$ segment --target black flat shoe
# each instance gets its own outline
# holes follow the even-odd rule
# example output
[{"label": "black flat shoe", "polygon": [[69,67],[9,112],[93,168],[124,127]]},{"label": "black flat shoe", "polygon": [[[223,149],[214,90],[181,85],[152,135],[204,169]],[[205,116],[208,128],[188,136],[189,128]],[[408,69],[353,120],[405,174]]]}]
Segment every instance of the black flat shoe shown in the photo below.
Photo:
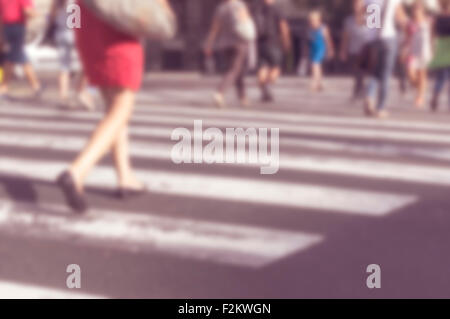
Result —
[{"label": "black flat shoe", "polygon": [[66,202],[69,207],[76,213],[81,214],[87,212],[88,206],[84,198],[84,196],[77,191],[72,175],[68,172],[64,172],[58,177],[57,182],[58,185],[61,189],[65,197]]},{"label": "black flat shoe", "polygon": [[143,189],[139,190],[136,189],[120,188],[117,190],[116,197],[123,200],[126,200],[134,198],[143,196],[147,194],[148,192],[148,190],[145,186]]}]

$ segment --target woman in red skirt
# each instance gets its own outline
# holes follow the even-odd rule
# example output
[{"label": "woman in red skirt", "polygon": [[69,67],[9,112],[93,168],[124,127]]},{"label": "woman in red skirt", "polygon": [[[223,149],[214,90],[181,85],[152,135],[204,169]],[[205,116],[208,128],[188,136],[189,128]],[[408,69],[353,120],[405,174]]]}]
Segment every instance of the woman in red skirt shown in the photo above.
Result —
[{"label": "woman in red skirt", "polygon": [[129,157],[128,123],[132,115],[135,102],[135,94],[139,90],[142,78],[144,61],[143,49],[140,41],[133,37],[117,30],[96,16],[80,2],[82,27],[76,31],[77,44],[86,74],[92,84],[100,89],[107,105],[106,115],[98,125],[85,148],[72,164],[69,169],[58,178],[58,184],[62,190],[69,206],[76,212],[82,213],[87,210],[87,205],[83,195],[83,186],[85,178],[89,172],[108,151],[112,150],[116,169],[119,180],[119,195],[123,197],[144,191],[144,186],[137,179],[133,173]]}]

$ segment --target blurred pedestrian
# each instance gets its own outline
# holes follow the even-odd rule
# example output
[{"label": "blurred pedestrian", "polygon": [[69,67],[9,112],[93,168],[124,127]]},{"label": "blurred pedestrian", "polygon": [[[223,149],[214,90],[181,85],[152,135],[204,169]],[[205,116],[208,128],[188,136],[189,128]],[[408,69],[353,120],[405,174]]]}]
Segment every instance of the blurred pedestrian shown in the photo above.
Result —
[{"label": "blurred pedestrian", "polygon": [[37,14],[34,8],[32,0],[0,0],[0,22],[2,26],[3,35],[7,53],[5,58],[4,77],[2,84],[0,86],[0,96],[5,96],[9,90],[9,85],[14,73],[14,68],[17,64],[23,66],[24,72],[34,92],[35,97],[40,97],[42,93],[42,87],[33,68],[29,62],[24,49],[26,37],[26,25],[28,20]]},{"label": "blurred pedestrian", "polygon": [[416,0],[413,6],[413,16],[408,28],[408,72],[410,80],[417,92],[415,100],[415,106],[419,108],[423,107],[425,102],[425,98],[428,80],[428,66],[432,59],[431,36],[431,20],[427,13],[426,7],[422,0]]},{"label": "blurred pedestrian", "polygon": [[329,29],[323,22],[321,12],[317,10],[312,10],[309,15],[309,30],[308,35],[309,51],[309,55],[312,71],[312,76],[311,89],[317,92],[323,90],[323,63],[327,57],[331,59],[334,57],[334,46]]},{"label": "blurred pedestrian", "polygon": [[431,111],[437,111],[439,104],[439,98],[447,82],[448,85],[448,103],[450,107],[450,28],[450,0],[441,0],[441,13],[436,17],[434,25],[434,36],[436,40],[436,52],[431,67],[436,70],[436,80],[431,103]]},{"label": "blurred pedestrian", "polygon": [[256,38],[256,32],[254,24],[246,4],[241,0],[223,0],[216,10],[211,28],[208,37],[206,41],[204,53],[207,58],[212,56],[215,42],[218,40],[224,53],[227,66],[227,71],[220,84],[213,96],[213,99],[217,107],[222,108],[226,106],[225,94],[229,87],[234,83],[241,106],[247,107],[249,104],[246,93],[245,77],[247,72],[247,65],[249,54],[249,46],[252,36]]},{"label": "blurred pedestrian", "polygon": [[[101,91],[106,103],[106,114],[95,130],[87,145],[72,164],[69,169],[60,175],[57,181],[65,196],[69,206],[76,212],[83,212],[87,210],[87,204],[84,197],[83,183],[88,173],[108,151],[112,150],[119,184],[118,196],[122,198],[145,192],[145,187],[136,177],[131,166],[129,155],[129,146],[128,125],[134,109],[136,92],[140,89],[143,73],[144,54],[141,42],[134,36],[120,31],[114,26],[97,17],[92,11],[85,6],[83,1],[78,1],[81,9],[82,28],[76,30],[77,43],[86,74],[91,84],[98,87]],[[167,10],[171,10],[166,0],[159,0]]]},{"label": "blurred pedestrian", "polygon": [[397,58],[399,42],[398,41],[397,25],[404,28],[408,22],[408,18],[404,9],[403,0],[366,0],[367,5],[375,5],[379,6],[381,14],[381,29],[373,29],[376,34],[375,39],[372,43],[369,50],[370,69],[371,77],[368,86],[365,104],[365,111],[367,115],[382,118],[388,117],[389,113],[385,110],[389,92],[390,80],[392,76]]},{"label": "blurred pedestrian", "polygon": [[354,87],[352,93],[352,98],[355,99],[362,98],[364,90],[364,81],[363,56],[363,50],[365,46],[370,40],[371,31],[368,27],[366,21],[366,10],[364,0],[352,0],[353,9],[352,15],[347,18],[344,23],[344,28],[342,38],[340,56],[341,60],[350,62],[354,78]]},{"label": "blurred pedestrian", "polygon": [[[60,105],[64,107],[70,106],[70,85],[71,73],[73,70],[73,57],[75,49],[75,35],[73,30],[67,26],[69,15],[67,11],[67,7],[70,3],[74,3],[74,0],[53,0],[52,7],[50,13],[50,25],[54,27],[54,42],[58,50],[59,56],[60,71],[59,80],[59,91]],[[77,100],[83,107],[89,110],[93,110],[95,106],[92,98],[87,90],[87,80],[85,75],[81,74],[77,90]]]},{"label": "blurred pedestrian", "polygon": [[291,49],[291,37],[289,25],[286,19],[276,5],[276,0],[261,0],[261,4],[255,8],[255,18],[258,34],[258,60],[259,65],[258,80],[261,91],[263,102],[272,102],[274,98],[269,86],[273,84],[278,80],[281,73],[283,58],[283,49],[287,54]]}]

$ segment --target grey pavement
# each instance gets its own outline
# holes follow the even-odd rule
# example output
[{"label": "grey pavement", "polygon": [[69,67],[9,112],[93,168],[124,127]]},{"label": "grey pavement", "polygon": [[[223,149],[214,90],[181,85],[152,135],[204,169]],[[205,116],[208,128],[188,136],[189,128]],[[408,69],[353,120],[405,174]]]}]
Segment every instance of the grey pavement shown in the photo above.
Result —
[{"label": "grey pavement", "polygon": [[[400,96],[393,81],[389,120],[364,119],[360,103],[349,101],[351,82],[349,78],[329,78],[324,93],[312,94],[305,79],[284,77],[275,88],[276,103],[260,104],[253,78],[248,79],[252,107],[241,109],[230,92],[228,109],[218,110],[211,104],[211,94],[219,79],[188,74],[150,75],[146,78],[131,125],[133,161],[139,177],[149,186],[149,194],[123,203],[114,198],[115,180],[111,158],[105,158],[87,180],[87,196],[92,210],[85,216],[74,216],[67,209],[53,180],[79,152],[102,113],[60,109],[54,101],[54,81],[48,81],[48,90],[41,102],[31,101],[22,91],[12,101],[0,102],[0,298],[17,297],[172,298],[450,298],[450,256],[447,251],[450,240],[450,115],[444,98],[438,114],[412,108],[413,95]],[[205,128],[280,128],[280,171],[274,175],[261,175],[258,166],[242,164],[174,164],[170,156],[175,142],[170,139],[173,130],[182,127],[192,131],[195,120],[202,120]],[[82,288],[75,291],[66,288],[66,266],[78,263],[82,272]],[[366,287],[366,267],[371,264],[381,265],[382,288],[371,290]]]}]

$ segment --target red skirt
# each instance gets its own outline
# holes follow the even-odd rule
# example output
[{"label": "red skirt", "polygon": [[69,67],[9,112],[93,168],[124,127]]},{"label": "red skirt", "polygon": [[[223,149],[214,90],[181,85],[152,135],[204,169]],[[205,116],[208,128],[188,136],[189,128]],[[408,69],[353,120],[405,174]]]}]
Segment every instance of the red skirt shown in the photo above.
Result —
[{"label": "red skirt", "polygon": [[84,67],[84,71],[92,85],[102,88],[125,88],[137,91],[141,86],[144,64],[144,55],[142,46],[139,40],[131,36],[117,30],[99,18],[94,14],[79,1],[81,9],[81,28],[76,31],[77,44],[82,62]]}]

